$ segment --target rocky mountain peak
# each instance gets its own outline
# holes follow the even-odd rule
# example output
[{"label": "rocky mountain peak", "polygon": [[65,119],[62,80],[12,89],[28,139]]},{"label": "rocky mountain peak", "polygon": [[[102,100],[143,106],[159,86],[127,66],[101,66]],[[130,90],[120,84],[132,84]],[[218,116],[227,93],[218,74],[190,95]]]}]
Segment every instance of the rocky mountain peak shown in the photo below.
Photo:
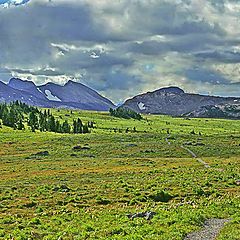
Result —
[{"label": "rocky mountain peak", "polygon": [[12,88],[21,90],[25,90],[36,86],[33,82],[27,80],[23,80],[18,78],[11,78],[9,81],[8,86],[10,86]]},{"label": "rocky mountain peak", "polygon": [[169,86],[171,87],[162,88],[155,91],[155,92],[164,93],[181,94],[185,93],[184,90],[181,89],[181,88],[173,86]]}]

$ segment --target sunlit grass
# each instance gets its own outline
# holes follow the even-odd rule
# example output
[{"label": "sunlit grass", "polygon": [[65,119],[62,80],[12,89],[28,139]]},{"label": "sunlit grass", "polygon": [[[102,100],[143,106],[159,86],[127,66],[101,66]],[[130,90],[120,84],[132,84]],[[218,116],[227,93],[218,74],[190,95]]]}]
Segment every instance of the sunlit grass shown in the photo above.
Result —
[{"label": "sunlit grass", "polygon": [[[96,128],[92,129],[91,134],[82,135],[31,132],[27,129],[23,131],[14,131],[5,127],[0,130],[0,239],[134,239],[183,239],[187,233],[200,228],[206,218],[232,218],[232,223],[224,228],[219,239],[229,236],[233,239],[238,239],[239,233],[239,214],[240,196],[239,187],[236,182],[240,177],[240,126],[239,121],[207,119],[193,119],[189,120],[164,116],[154,116],[146,115],[142,121],[120,119],[111,117],[106,113],[80,111],[53,110],[53,114],[61,120],[66,119],[70,122],[79,117],[85,122],[94,120]],[[131,213],[149,210],[157,212],[151,223],[142,218],[131,221],[126,217],[126,213]],[[211,166],[208,170],[179,146],[188,143],[188,147]],[[162,190],[173,198],[166,202],[155,201],[153,196],[157,195]],[[76,145],[89,147],[89,149],[76,151],[72,149]],[[42,151],[49,151],[49,156],[36,156],[35,154]],[[126,133],[126,128],[132,129],[136,127],[137,132]],[[166,138],[169,132],[171,145],[167,145]]]}]

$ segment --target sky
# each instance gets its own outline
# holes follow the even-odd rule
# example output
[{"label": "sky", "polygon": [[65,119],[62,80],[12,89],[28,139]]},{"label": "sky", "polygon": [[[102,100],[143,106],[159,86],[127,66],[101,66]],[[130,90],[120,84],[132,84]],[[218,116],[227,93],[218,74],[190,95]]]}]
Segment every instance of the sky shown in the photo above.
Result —
[{"label": "sky", "polygon": [[63,84],[69,80],[80,82],[96,90],[117,103],[141,93],[168,86],[178,86],[187,92],[225,96],[240,96],[240,0],[234,0],[75,0],[0,0],[0,80],[7,82],[12,76],[33,81],[37,84],[52,82]]}]

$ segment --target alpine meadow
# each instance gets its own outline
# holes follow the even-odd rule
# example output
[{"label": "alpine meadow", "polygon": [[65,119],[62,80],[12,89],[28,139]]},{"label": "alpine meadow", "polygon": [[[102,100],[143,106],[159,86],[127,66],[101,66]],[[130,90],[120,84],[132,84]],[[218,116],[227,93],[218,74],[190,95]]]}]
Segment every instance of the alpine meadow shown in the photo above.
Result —
[{"label": "alpine meadow", "polygon": [[[75,119],[80,118],[84,124],[94,121],[94,126],[89,134],[67,134],[38,131],[34,132],[28,127],[24,130],[14,130],[8,127],[2,126],[1,131],[1,160],[0,164],[1,174],[1,228],[0,235],[2,239],[184,239],[188,233],[200,230],[207,219],[229,219],[228,223],[221,231],[217,239],[238,239],[240,222],[239,215],[239,183],[240,128],[239,121],[231,120],[176,118],[165,116],[144,115],[142,120],[117,118],[107,113],[84,111],[56,110],[52,109],[52,113],[55,118],[62,122],[66,120],[70,123]],[[150,221],[143,218],[129,219],[126,215],[146,211],[153,211],[157,213]],[[185,148],[194,152],[196,157],[192,156]],[[205,166],[199,159],[203,160],[209,167]]]}]

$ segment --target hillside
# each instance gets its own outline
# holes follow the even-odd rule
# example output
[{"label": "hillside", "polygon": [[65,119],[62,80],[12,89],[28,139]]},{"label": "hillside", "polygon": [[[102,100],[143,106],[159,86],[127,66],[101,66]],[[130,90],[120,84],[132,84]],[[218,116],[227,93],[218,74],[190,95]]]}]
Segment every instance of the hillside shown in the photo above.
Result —
[{"label": "hillside", "polygon": [[240,119],[240,104],[236,103],[231,103],[233,104],[226,103],[228,104],[223,104],[213,105],[203,106],[189,113],[183,115],[183,116],[190,117],[195,117],[214,118],[223,118],[236,119]]},{"label": "hillside", "polygon": [[[177,87],[171,87],[167,88],[164,88],[151,92],[146,93],[139,95],[127,100],[127,101],[122,105],[140,113],[163,114],[174,116],[178,116],[189,115],[193,117],[207,117],[209,116],[215,118],[223,117],[228,118],[238,118],[240,117],[238,113],[234,111],[224,111],[234,106],[239,109],[240,103],[240,98],[229,98],[203,95],[186,93],[181,89]],[[219,116],[219,112],[209,111],[214,107],[221,109],[222,113]],[[201,110],[206,109],[203,111]]]}]

